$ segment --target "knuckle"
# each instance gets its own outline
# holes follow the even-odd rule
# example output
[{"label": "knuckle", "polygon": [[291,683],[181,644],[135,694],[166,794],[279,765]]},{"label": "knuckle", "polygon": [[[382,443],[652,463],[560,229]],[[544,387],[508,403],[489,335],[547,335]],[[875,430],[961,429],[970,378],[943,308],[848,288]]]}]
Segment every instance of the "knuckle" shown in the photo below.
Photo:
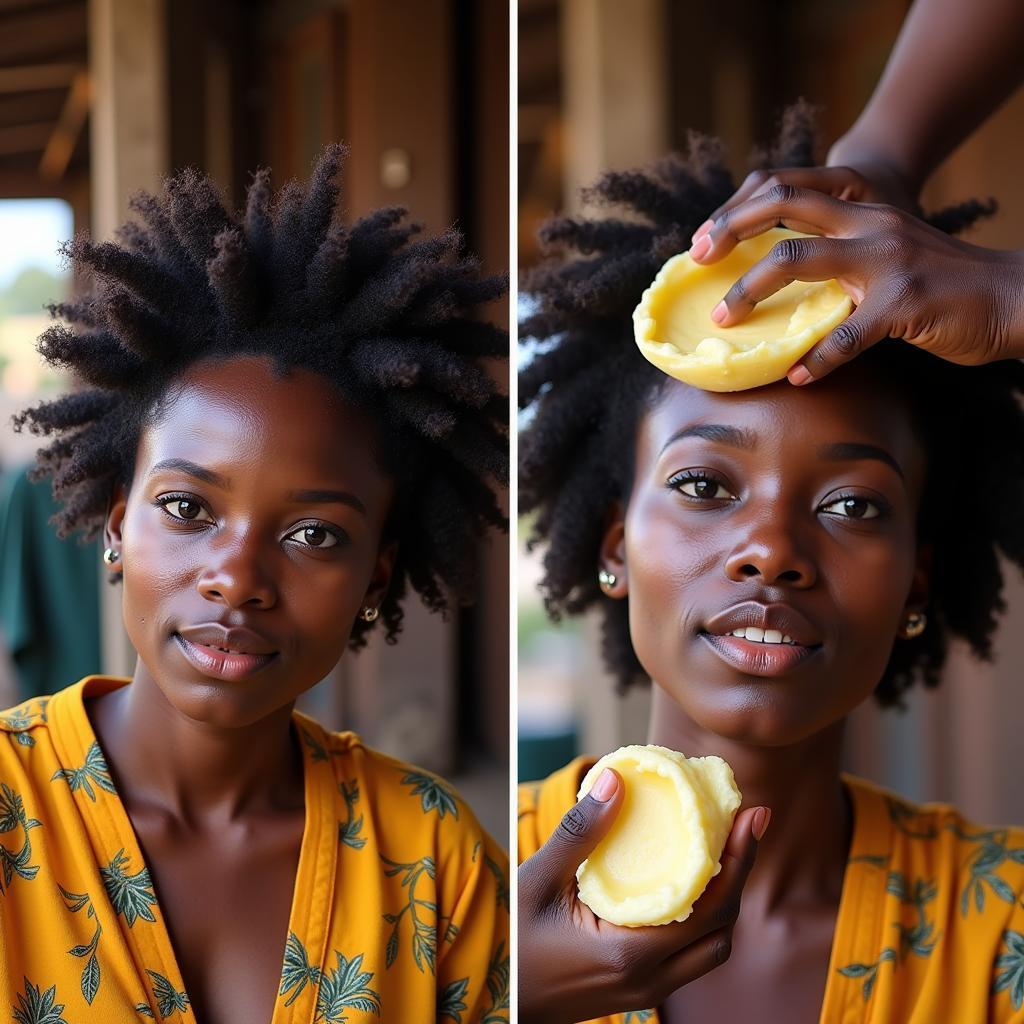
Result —
[{"label": "knuckle", "polygon": [[877,218],[880,229],[885,232],[890,233],[900,233],[903,227],[903,213],[895,207],[887,205],[882,205],[877,208]]},{"label": "knuckle", "polygon": [[716,938],[712,944],[711,955],[713,966],[717,967],[723,965],[729,960],[732,950],[732,941],[730,935],[724,935]]},{"label": "knuckle", "polygon": [[586,834],[589,824],[588,818],[578,805],[574,805],[565,814],[559,823],[556,834],[560,834],[563,839],[574,840],[579,838]]},{"label": "knuckle", "polygon": [[920,292],[920,283],[916,275],[908,273],[901,273],[893,278],[890,285],[890,296],[889,301],[894,305],[904,305],[915,302],[919,298]]},{"label": "knuckle", "polygon": [[769,202],[775,205],[788,205],[793,203],[796,199],[798,195],[798,189],[792,185],[780,182],[767,191],[766,196]]},{"label": "knuckle", "polygon": [[771,173],[764,169],[757,169],[748,174],[744,182],[744,186],[749,186],[753,188],[759,188],[771,177]]},{"label": "knuckle", "polygon": [[605,972],[613,977],[622,984],[632,984],[635,978],[639,961],[636,949],[627,941],[618,940],[610,943],[604,953],[604,960],[603,964]]},{"label": "knuckle", "polygon": [[802,239],[792,238],[786,238],[775,244],[769,252],[769,258],[772,265],[778,269],[787,269],[792,268],[804,262],[807,252],[807,245]]},{"label": "knuckle", "polygon": [[841,324],[834,330],[831,341],[831,349],[840,356],[851,357],[857,353],[861,345],[861,332],[856,323],[848,321]]}]

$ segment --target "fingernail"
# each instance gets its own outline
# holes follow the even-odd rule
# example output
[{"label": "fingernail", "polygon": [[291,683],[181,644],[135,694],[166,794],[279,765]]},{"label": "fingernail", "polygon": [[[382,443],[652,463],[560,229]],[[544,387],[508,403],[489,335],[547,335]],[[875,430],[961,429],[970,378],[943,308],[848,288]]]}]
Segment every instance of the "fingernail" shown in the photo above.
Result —
[{"label": "fingernail", "polygon": [[690,255],[692,259],[699,260],[703,258],[711,248],[711,240],[709,235],[704,235],[693,244],[690,250]]},{"label": "fingernail", "polygon": [[802,365],[798,365],[789,371],[788,378],[792,384],[798,386],[806,384],[813,379],[811,373]]},{"label": "fingernail", "polygon": [[769,823],[771,819],[771,810],[766,807],[759,807],[755,812],[752,824],[752,831],[756,840],[760,842],[767,829]]},{"label": "fingernail", "polygon": [[588,794],[598,802],[607,802],[614,793],[617,785],[616,777],[613,771],[605,768]]},{"label": "fingernail", "polygon": [[708,233],[713,226],[714,221],[708,218],[694,233],[691,240],[692,244],[694,244],[701,238]]},{"label": "fingernail", "polygon": [[711,313],[711,319],[716,323],[720,324],[728,317],[728,308],[725,302],[721,301]]}]

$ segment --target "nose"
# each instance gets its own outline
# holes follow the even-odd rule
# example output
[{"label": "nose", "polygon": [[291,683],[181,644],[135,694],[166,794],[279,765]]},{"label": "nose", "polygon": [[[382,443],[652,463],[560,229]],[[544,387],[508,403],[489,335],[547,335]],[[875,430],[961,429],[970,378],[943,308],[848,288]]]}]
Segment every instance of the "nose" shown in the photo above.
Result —
[{"label": "nose", "polygon": [[726,560],[726,572],[729,578],[739,582],[759,578],[764,585],[786,585],[801,589],[811,587],[817,579],[816,564],[799,542],[796,529],[784,512],[775,507],[761,510],[760,514],[743,533]]},{"label": "nose", "polygon": [[277,593],[275,584],[266,570],[257,539],[252,534],[225,538],[211,549],[197,582],[197,588],[205,599],[234,608],[246,606],[268,608],[276,603]]}]

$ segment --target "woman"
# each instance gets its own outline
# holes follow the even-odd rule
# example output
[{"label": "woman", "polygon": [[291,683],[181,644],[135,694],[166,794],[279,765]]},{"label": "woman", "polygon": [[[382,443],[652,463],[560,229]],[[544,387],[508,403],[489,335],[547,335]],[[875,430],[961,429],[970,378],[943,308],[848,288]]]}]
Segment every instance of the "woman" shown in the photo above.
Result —
[{"label": "woman", "polygon": [[189,171],[167,182],[164,195],[133,200],[143,223],[125,225],[118,243],[73,242],[67,254],[93,276],[93,295],[56,311],[75,327],[54,326],[40,339],[43,356],[74,371],[86,388],[20,414],[15,425],[55,437],[40,453],[36,475],[53,474],[60,531],[103,532],[110,575],[124,586],[124,622],[139,659],[132,680],[90,677],[53,697],[32,700],[4,716],[0,756],[2,861],[0,1000],[19,1021],[172,1019],[207,1022],[507,1019],[508,897],[503,854],[446,782],[367,748],[353,733],[332,734],[292,709],[295,701],[376,628],[397,641],[408,586],[437,612],[472,595],[472,564],[465,538],[504,524],[492,490],[506,468],[503,399],[475,359],[503,354],[503,333],[469,318],[469,307],[500,292],[502,282],[481,279],[455,233],[417,242],[400,209],[377,210],[346,228],[334,221],[341,146],[321,157],[307,190],[291,183],[272,201],[267,171],[255,175],[242,218],[227,213],[210,182]]},{"label": "woman", "polygon": [[[582,758],[522,792],[520,804],[520,1015],[524,1022],[741,1021],[908,1022],[1024,1019],[1024,831],[975,828],[948,807],[916,807],[839,771],[844,717],[870,696],[892,706],[914,682],[936,685],[951,636],[987,657],[1002,601],[999,553],[1024,566],[1024,420],[1019,403],[1024,377],[1017,362],[965,369],[890,339],[808,389],[781,382],[748,391],[718,394],[685,386],[647,364],[633,342],[631,312],[664,260],[686,246],[699,220],[733,191],[718,147],[703,140],[687,161],[671,158],[646,171],[607,174],[593,191],[598,201],[627,207],[623,219],[553,221],[544,234],[557,253],[525,283],[538,306],[521,331],[545,344],[520,376],[520,400],[535,407],[521,442],[521,509],[534,515],[534,541],[546,543],[542,588],[553,615],[596,607],[602,617],[604,661],[622,686],[654,683],[648,741],[694,756],[717,754],[732,764],[743,799],[720,871],[685,922],[627,930],[600,921],[576,899],[574,870],[611,826],[623,797],[621,779],[610,771],[577,803],[578,786],[594,759]],[[811,126],[799,109],[790,114],[772,162],[791,166],[810,150]],[[966,474],[974,483],[966,501],[956,482]],[[952,211],[947,219],[962,224],[970,211]]]}]

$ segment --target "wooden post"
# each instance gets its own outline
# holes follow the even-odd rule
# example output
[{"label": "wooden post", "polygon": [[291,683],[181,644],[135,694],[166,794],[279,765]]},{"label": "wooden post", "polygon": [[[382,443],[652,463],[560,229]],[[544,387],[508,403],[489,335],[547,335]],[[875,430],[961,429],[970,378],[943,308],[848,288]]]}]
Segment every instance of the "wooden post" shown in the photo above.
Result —
[{"label": "wooden post", "polygon": [[[613,0],[562,0],[562,47],[564,78],[566,149],[565,195],[568,209],[579,209],[579,189],[592,183],[604,170],[637,167],[662,154],[668,148],[668,82],[664,0],[639,0],[626,4]],[[650,693],[639,689],[620,699],[596,652],[601,648],[597,618],[591,614],[585,622],[585,663],[578,678],[586,681],[586,692],[576,694],[581,724],[580,751],[601,754],[622,744],[645,741]]]},{"label": "wooden post", "polygon": [[604,170],[636,167],[663,153],[667,147],[668,133],[667,95],[668,91],[665,0],[634,0],[628,4],[615,0],[562,0],[562,24],[566,141],[566,197],[569,208],[578,209],[579,189],[590,184]]},{"label": "wooden post", "polygon": [[[168,115],[165,0],[89,0],[89,59],[92,99],[90,126],[92,237],[107,240],[128,217],[128,198],[137,189],[157,190],[168,169]],[[121,588],[107,585],[105,569],[100,572],[102,669],[107,674],[132,675],[136,657],[123,626]]]}]

